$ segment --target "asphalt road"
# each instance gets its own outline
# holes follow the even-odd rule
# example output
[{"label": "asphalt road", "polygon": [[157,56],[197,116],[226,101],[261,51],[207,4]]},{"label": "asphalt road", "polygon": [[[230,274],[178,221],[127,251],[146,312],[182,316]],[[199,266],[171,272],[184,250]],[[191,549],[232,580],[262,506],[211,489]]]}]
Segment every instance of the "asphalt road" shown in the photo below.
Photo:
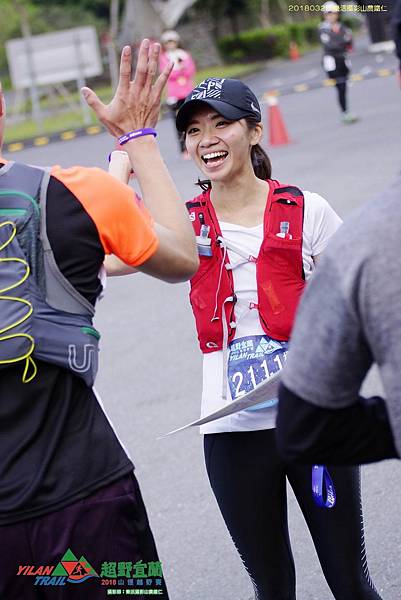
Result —
[{"label": "asphalt road", "polygon": [[[252,588],[231,542],[208,485],[203,464],[201,438],[195,430],[157,441],[157,436],[198,416],[201,390],[201,359],[187,302],[187,284],[167,285],[141,275],[110,280],[106,297],[100,305],[96,323],[102,332],[101,370],[97,385],[111,419],[137,467],[137,472],[163,562],[172,600],[247,600],[252,597]],[[383,190],[401,167],[401,93],[392,77],[357,82],[350,91],[351,108],[362,118],[357,124],[346,126],[340,123],[334,89],[321,89],[280,98],[280,106],[292,141],[291,145],[269,149],[275,178],[323,194],[344,219],[355,208]],[[367,553],[372,578],[386,600],[398,600],[401,596],[401,574],[399,552],[401,541],[401,499],[399,493],[400,465],[393,461],[363,468],[363,496]],[[290,530],[297,569],[298,600],[330,600],[332,596],[322,576],[316,555],[299,509],[291,493],[289,499]],[[65,166],[77,163],[104,167],[113,141],[106,134],[24,151],[11,158],[42,165],[58,162]],[[165,120],[159,124],[159,142],[168,165],[185,200],[194,195],[197,173],[192,164],[181,160],[175,141],[172,121]],[[313,54],[295,63],[278,62],[249,80],[258,94],[276,85],[273,80],[302,81],[307,73],[319,69],[318,54]],[[386,55],[381,60],[366,54],[362,47],[356,57],[359,66],[382,64],[395,66],[395,59]],[[372,376],[369,386],[371,392],[379,387],[377,376]],[[378,226],[385,226],[388,216]]]}]

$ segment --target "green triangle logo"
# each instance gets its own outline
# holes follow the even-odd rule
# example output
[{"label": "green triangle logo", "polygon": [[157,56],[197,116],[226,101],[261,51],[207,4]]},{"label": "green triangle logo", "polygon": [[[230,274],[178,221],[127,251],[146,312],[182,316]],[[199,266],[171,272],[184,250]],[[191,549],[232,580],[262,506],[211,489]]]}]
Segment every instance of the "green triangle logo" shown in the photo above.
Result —
[{"label": "green triangle logo", "polygon": [[68,573],[61,563],[58,563],[53,572],[52,571],[52,576],[68,576]]},{"label": "green triangle logo", "polygon": [[70,549],[68,549],[65,553],[61,560],[57,565],[52,573],[52,576],[69,576],[69,574],[65,568],[61,563],[63,561],[69,562],[73,561],[77,561],[76,557]]},{"label": "green triangle logo", "polygon": [[74,554],[71,550],[72,549],[68,549],[65,553],[60,562],[64,562],[63,561],[67,562],[78,561],[77,557]]}]

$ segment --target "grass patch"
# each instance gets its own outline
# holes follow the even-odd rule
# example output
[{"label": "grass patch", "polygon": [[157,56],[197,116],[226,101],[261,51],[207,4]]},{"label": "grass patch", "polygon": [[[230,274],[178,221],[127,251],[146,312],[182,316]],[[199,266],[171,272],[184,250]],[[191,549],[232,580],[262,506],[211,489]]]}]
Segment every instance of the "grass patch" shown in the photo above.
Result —
[{"label": "grass patch", "polygon": [[196,84],[197,84],[209,77],[233,78],[238,79],[262,69],[266,66],[266,61],[259,61],[245,64],[218,65],[198,71],[195,78]]},{"label": "grass patch", "polygon": [[[47,135],[70,129],[76,129],[84,126],[82,114],[79,110],[75,112],[64,112],[53,116],[47,117],[43,119],[43,130],[39,131],[36,124],[33,120],[28,119],[20,123],[7,125],[5,135],[5,143],[9,143],[15,141],[27,139],[38,136]],[[91,123],[97,123],[95,116],[91,116]]]}]

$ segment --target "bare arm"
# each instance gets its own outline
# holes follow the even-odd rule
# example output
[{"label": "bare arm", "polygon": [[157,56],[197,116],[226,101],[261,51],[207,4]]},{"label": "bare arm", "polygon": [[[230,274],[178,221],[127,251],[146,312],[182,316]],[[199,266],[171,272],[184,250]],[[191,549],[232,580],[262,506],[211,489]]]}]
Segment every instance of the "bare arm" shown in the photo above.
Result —
[{"label": "bare arm", "polygon": [[104,264],[108,277],[113,276],[120,276],[133,274],[139,272],[137,268],[131,266],[125,263],[115,255],[107,255],[105,257]]},{"label": "bare arm", "polygon": [[[157,144],[153,136],[144,136],[125,143],[124,148],[128,154],[142,192],[142,197],[155,222],[155,230],[160,244],[154,254],[136,269],[169,282],[178,282],[190,278],[196,271],[199,264],[193,230],[186,211],[162,158]],[[84,87],[82,91],[88,103],[112,135],[116,137],[134,130],[155,126],[158,119],[162,92],[173,65],[168,65],[154,83],[160,49],[160,44],[150,45],[149,40],[144,40],[141,45],[134,79],[131,82],[131,50],[128,46],[124,48],[121,57],[119,84],[115,96],[109,105],[104,105],[92,90]],[[123,266],[113,259],[107,261],[113,274],[125,274]],[[116,273],[114,268],[120,268],[122,272]],[[128,272],[132,272],[132,267],[128,267]]]}]

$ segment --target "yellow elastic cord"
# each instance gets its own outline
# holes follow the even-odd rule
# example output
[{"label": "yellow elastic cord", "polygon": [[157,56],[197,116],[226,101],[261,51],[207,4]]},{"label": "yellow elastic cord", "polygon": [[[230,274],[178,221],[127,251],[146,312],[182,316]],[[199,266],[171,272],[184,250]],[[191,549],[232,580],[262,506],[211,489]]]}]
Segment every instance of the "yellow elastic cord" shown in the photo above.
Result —
[{"label": "yellow elastic cord", "polygon": [[[28,263],[23,259],[17,257],[13,258],[0,258],[0,263],[13,262],[22,263],[25,267],[25,273],[18,281],[0,290],[0,300],[18,302],[27,306],[27,313],[17,321],[3,327],[0,331],[0,342],[23,337],[27,339],[30,343],[30,347],[28,351],[21,356],[3,360],[0,360],[0,364],[11,364],[25,360],[25,365],[22,380],[25,384],[29,382],[37,375],[37,367],[31,356],[35,348],[35,340],[31,335],[22,333],[17,333],[4,336],[3,334],[8,331],[17,327],[26,321],[33,314],[33,307],[31,302],[23,298],[3,295],[7,292],[16,288],[26,281],[30,273],[30,268]],[[0,251],[4,250],[13,240],[16,235],[16,225],[11,221],[6,221],[0,224],[0,228],[4,227],[8,225],[12,227],[10,236],[0,247]],[[30,368],[32,369],[31,374],[27,375]]]},{"label": "yellow elastic cord", "polygon": [[[37,368],[36,364],[32,358],[33,357],[29,356],[26,361],[26,362],[22,379],[23,383],[28,383],[34,379],[37,373]],[[32,371],[31,375],[28,376],[28,371],[30,366],[32,367]]]}]

